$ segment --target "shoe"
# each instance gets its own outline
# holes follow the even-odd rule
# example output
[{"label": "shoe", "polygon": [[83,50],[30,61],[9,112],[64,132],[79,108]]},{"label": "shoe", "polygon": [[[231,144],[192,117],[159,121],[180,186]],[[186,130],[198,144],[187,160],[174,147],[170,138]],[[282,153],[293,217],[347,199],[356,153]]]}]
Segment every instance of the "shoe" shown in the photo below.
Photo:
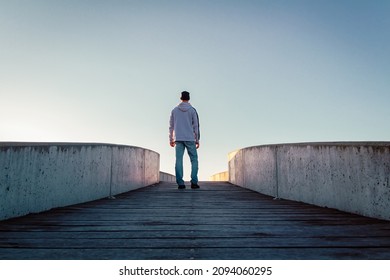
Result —
[{"label": "shoe", "polygon": [[201,187],[197,184],[195,184],[191,183],[191,188],[194,189],[198,189]]},{"label": "shoe", "polygon": [[179,184],[178,189],[185,189],[187,187],[184,185],[180,185]]}]

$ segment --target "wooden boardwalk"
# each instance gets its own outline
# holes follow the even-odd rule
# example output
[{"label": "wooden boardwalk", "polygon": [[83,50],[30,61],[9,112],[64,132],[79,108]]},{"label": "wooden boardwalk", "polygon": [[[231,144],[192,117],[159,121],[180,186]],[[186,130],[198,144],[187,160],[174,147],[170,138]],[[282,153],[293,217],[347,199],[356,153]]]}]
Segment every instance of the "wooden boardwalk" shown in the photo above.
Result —
[{"label": "wooden boardwalk", "polygon": [[174,183],[162,183],[120,195],[114,200],[105,199],[0,222],[0,259],[77,259],[140,259],[144,260],[151,259],[276,259],[280,260],[297,259],[390,259],[390,222],[367,218],[338,211],[285,200],[277,200],[227,183],[203,182],[200,190],[178,190]]}]

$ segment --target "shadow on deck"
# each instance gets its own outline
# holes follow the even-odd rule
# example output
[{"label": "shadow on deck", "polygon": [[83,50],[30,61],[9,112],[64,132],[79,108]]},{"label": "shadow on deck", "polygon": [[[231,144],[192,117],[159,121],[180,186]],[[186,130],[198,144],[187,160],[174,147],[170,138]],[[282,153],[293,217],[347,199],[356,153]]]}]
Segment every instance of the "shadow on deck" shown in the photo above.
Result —
[{"label": "shadow on deck", "polygon": [[390,259],[390,222],[363,217],[301,203],[283,200],[274,200],[270,197],[223,182],[201,182],[201,190],[177,190],[175,183],[162,183],[120,195],[114,200],[107,199],[56,209],[46,212],[0,222],[0,259],[39,259],[43,260],[56,259],[113,259],[212,259],[276,259],[280,260],[297,259]]}]

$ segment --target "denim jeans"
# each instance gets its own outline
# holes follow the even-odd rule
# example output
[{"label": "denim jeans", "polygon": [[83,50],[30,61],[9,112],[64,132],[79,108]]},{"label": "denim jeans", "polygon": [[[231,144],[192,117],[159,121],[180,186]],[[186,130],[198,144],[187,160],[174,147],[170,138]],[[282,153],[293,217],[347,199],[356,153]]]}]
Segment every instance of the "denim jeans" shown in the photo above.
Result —
[{"label": "denim jeans", "polygon": [[191,162],[191,183],[196,184],[198,183],[198,158],[196,146],[194,141],[176,141],[176,147],[175,145],[176,155],[176,160],[175,169],[176,177],[176,181],[178,185],[184,185],[183,174],[183,157],[185,148],[186,148]]}]

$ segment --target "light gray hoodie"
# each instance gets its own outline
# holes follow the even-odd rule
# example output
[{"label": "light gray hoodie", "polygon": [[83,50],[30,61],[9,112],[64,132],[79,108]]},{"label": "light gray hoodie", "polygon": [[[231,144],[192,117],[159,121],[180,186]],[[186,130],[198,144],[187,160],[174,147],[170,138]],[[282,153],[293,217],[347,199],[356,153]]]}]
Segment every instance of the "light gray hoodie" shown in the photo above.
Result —
[{"label": "light gray hoodie", "polygon": [[182,102],[172,110],[170,117],[169,134],[169,138],[170,142],[177,141],[194,141],[198,144],[200,137],[199,122],[199,118],[197,112],[193,106],[188,102]]}]

